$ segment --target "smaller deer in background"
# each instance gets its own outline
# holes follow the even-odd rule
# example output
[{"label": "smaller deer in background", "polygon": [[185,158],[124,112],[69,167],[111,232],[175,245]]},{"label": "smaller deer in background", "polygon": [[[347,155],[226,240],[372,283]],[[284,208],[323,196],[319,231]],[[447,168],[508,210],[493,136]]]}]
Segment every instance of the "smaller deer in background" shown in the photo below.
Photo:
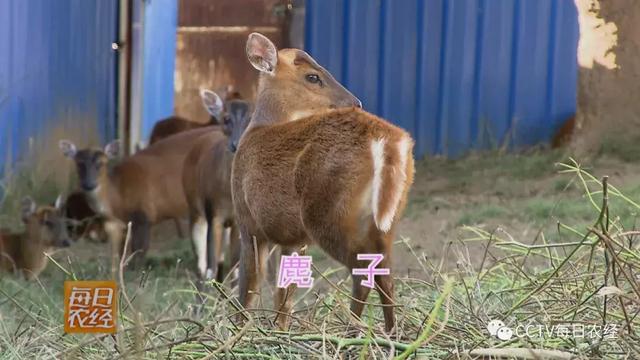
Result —
[{"label": "smaller deer in background", "polygon": [[[220,124],[219,118],[223,105],[222,99],[213,91],[206,89],[201,89],[200,94],[203,104],[209,115],[209,121],[204,123],[194,121],[175,115],[159,121],[153,127],[149,142],[149,146],[163,139],[175,134],[189,130],[202,127]],[[228,87],[225,96],[225,101],[236,100],[240,100],[241,96],[238,92],[233,90],[232,87]]]},{"label": "smaller deer in background", "polygon": [[[199,138],[186,157],[183,175],[183,185],[189,208],[189,216],[194,249],[197,260],[198,273],[201,277],[210,279],[215,277],[221,282],[224,278],[222,248],[231,248],[231,267],[239,260],[239,244],[237,228],[234,219],[230,180],[233,157],[241,137],[249,123],[252,109],[251,104],[242,100],[227,100],[222,114],[213,114],[208,106],[207,109],[213,117],[219,115],[222,122],[222,132],[212,132]],[[223,231],[225,227],[230,229],[229,246],[223,246]]]},{"label": "smaller deer in background", "polygon": [[80,191],[75,191],[70,194],[65,201],[63,212],[69,223],[68,228],[70,236],[73,241],[77,241],[82,238],[97,242],[107,242],[108,238],[104,228],[104,218],[93,210],[90,205],[86,195]]},{"label": "smaller deer in background", "polygon": [[[283,255],[289,255],[305,244],[316,244],[349,269],[367,268],[369,262],[358,259],[358,254],[382,254],[381,268],[390,268],[394,233],[406,203],[408,192],[413,180],[414,166],[412,151],[414,142],[406,131],[361,109],[360,101],[339,83],[306,52],[296,49],[277,49],[269,39],[258,33],[252,33],[247,40],[246,51],[249,62],[261,73],[256,99],[256,109],[235,156],[232,174],[233,201],[241,239],[242,250],[240,272],[240,303],[247,308],[253,307],[259,289],[259,281],[264,273],[265,258],[269,243],[280,244]],[[393,296],[393,281],[391,275],[375,276],[375,286],[382,301],[386,330],[391,331],[395,325]],[[280,328],[287,328],[295,285],[286,289],[278,288],[275,304],[279,311],[276,319]],[[357,316],[361,315],[370,290],[362,282],[365,276],[353,274],[351,311]]]},{"label": "smaller deer in background", "polygon": [[186,217],[188,208],[182,186],[182,173],[186,155],[198,137],[211,131],[221,132],[218,127],[213,126],[186,131],[163,140],[131,156],[126,157],[110,165],[109,160],[119,156],[120,146],[118,140],[106,145],[104,149],[89,148],[79,149],[70,141],[62,140],[58,143],[63,154],[75,162],[81,189],[88,198],[91,208],[97,213],[106,218],[105,228],[112,246],[112,273],[116,272],[117,258],[122,254],[123,236],[126,223],[132,222],[131,239],[132,252],[137,252],[134,265],[141,265],[150,244],[150,227],[160,221]]},{"label": "smaller deer in background", "polygon": [[45,268],[47,264],[46,254],[57,248],[70,246],[65,219],[61,211],[63,198],[59,197],[54,207],[44,206],[37,207],[33,199],[25,198],[22,202],[22,219],[26,229],[21,233],[10,233],[0,229],[0,269],[10,272],[21,272],[28,279],[32,279],[38,276]]},{"label": "smaller deer in background", "polygon": [[[179,116],[175,115],[163,120],[159,121],[154,125],[150,138],[149,145],[153,145],[159,141],[176,134],[190,130],[219,124],[222,110],[224,105],[220,97],[213,91],[206,89],[201,89],[200,92],[202,103],[209,115],[209,121],[205,123],[195,122]],[[175,228],[177,233],[180,238],[184,238],[184,231],[179,219],[174,219]],[[229,85],[227,95],[229,97],[240,97],[237,92],[233,91]]]}]

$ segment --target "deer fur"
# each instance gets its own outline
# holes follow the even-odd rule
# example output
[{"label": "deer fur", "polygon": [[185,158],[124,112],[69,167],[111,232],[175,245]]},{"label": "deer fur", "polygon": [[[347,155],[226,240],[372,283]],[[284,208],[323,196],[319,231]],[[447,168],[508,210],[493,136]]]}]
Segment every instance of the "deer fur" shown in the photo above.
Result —
[{"label": "deer fur", "polygon": [[231,267],[237,262],[239,257],[239,244],[237,228],[234,220],[230,180],[233,155],[241,136],[249,122],[251,107],[248,102],[241,100],[230,100],[225,103],[225,110],[221,115],[223,132],[211,132],[200,137],[188,153],[183,170],[183,185],[189,207],[189,216],[194,250],[197,260],[198,273],[203,278],[215,278],[219,281],[224,280],[222,268],[224,260],[222,252],[223,228],[230,228],[229,243],[231,254]]},{"label": "deer fur", "polygon": [[37,207],[31,198],[24,198],[22,205],[22,219],[26,230],[20,233],[12,233],[6,230],[0,230],[0,270],[21,273],[29,280],[38,276],[46,267],[48,260],[45,253],[50,253],[56,248],[70,246],[64,217],[61,211],[60,197],[56,203],[56,207],[46,206]]},{"label": "deer fur", "polygon": [[[263,35],[252,33],[247,42],[247,55],[252,65],[261,72],[254,115],[248,128],[242,138],[234,160],[232,174],[232,196],[242,244],[240,287],[240,302],[246,307],[252,307],[258,292],[259,281],[264,273],[265,254],[269,243],[279,244],[285,256],[307,244],[317,244],[327,253],[350,269],[367,267],[369,262],[356,260],[359,253],[377,253],[385,255],[379,268],[391,268],[391,249],[397,223],[401,216],[414,175],[413,140],[407,132],[361,109],[360,102],[304,51],[293,49],[276,50],[274,45]],[[376,286],[384,307],[385,326],[388,332],[394,327],[393,302],[393,282],[390,274],[375,277]],[[277,322],[282,329],[288,326],[294,285],[286,289],[278,289],[275,303],[279,311]],[[351,311],[359,317],[370,289],[361,284],[362,276],[353,275]]]},{"label": "deer fur", "polygon": [[[154,126],[150,135],[149,146],[163,139],[175,134],[193,129],[220,124],[219,118],[222,111],[223,103],[219,96],[213,91],[206,89],[200,89],[200,96],[205,108],[209,114],[209,118],[207,122],[199,122],[190,120],[180,116],[174,115],[159,121]],[[241,100],[242,98],[239,92],[235,91],[229,86],[227,91],[225,91],[225,101],[237,100]]]},{"label": "deer fur", "polygon": [[107,242],[108,240],[104,227],[104,218],[95,212],[91,207],[87,198],[86,194],[81,191],[74,191],[66,198],[63,212],[69,223],[67,227],[72,240],[77,241],[82,238],[97,242]]},{"label": "deer fur", "polygon": [[87,196],[93,210],[106,218],[105,227],[111,241],[113,250],[112,268],[115,272],[116,260],[121,250],[124,226],[127,222],[132,222],[132,252],[140,252],[136,258],[138,263],[144,256],[149,247],[150,226],[164,220],[172,218],[184,218],[189,212],[182,185],[182,173],[186,156],[194,142],[199,136],[211,132],[220,132],[219,127],[213,126],[186,131],[163,140],[131,156],[122,159],[112,166],[107,165],[108,159],[117,157],[119,145],[117,141],[107,145],[104,149],[90,149],[77,150],[74,144],[63,139],[59,144],[64,154],[75,161],[78,171],[81,188]]}]

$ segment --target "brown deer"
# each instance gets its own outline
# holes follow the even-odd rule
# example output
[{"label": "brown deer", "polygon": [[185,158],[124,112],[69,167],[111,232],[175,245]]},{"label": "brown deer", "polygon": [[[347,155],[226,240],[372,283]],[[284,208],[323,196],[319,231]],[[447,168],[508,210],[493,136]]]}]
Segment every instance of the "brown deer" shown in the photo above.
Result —
[{"label": "brown deer", "polygon": [[58,197],[55,207],[45,206],[37,207],[34,201],[29,198],[22,199],[22,218],[25,228],[23,233],[10,233],[4,230],[0,230],[0,269],[8,272],[21,273],[28,279],[32,279],[38,276],[45,268],[48,262],[45,253],[49,253],[56,248],[70,246],[70,241],[67,235],[67,229],[64,216],[61,211],[61,197]]},{"label": "brown deer", "polygon": [[75,161],[81,188],[88,198],[92,209],[106,218],[105,227],[112,244],[112,271],[115,271],[116,260],[121,250],[124,226],[128,222],[132,222],[132,252],[138,252],[135,264],[140,263],[149,247],[150,226],[163,220],[174,218],[183,218],[188,214],[188,208],[182,186],[182,174],[184,162],[187,154],[196,139],[200,136],[212,131],[220,131],[218,126],[190,130],[165,139],[131,156],[124,158],[111,167],[107,164],[109,159],[117,158],[119,151],[119,142],[115,141],[107,145],[104,149],[86,149],[78,150],[74,144],[66,140],[61,140],[59,145],[64,155]]},{"label": "brown deer", "polygon": [[[223,103],[220,97],[213,91],[206,89],[201,89],[200,94],[203,104],[209,115],[209,121],[204,123],[194,121],[175,115],[159,121],[153,127],[149,142],[150,145],[170,136],[184,131],[207,126],[220,124],[219,119],[223,107]],[[235,91],[230,86],[225,94],[225,101],[238,100],[242,98],[239,92]]]},{"label": "brown deer", "polygon": [[189,207],[189,216],[194,249],[197,260],[198,273],[203,278],[217,278],[220,282],[224,279],[222,268],[223,259],[221,250],[223,241],[223,227],[230,228],[229,243],[231,250],[231,267],[237,262],[239,257],[239,245],[237,227],[234,220],[230,180],[233,154],[236,150],[241,136],[248,125],[251,113],[251,106],[247,101],[239,100],[231,100],[225,102],[224,110],[220,117],[222,121],[222,132],[212,132],[200,137],[189,152],[186,158],[183,175],[183,185]]},{"label": "brown deer", "polygon": [[[175,134],[193,129],[220,124],[219,118],[223,109],[223,102],[216,92],[206,89],[201,89],[200,92],[202,103],[209,115],[209,121],[205,123],[197,122],[175,115],[163,120],[158,121],[154,126],[150,137],[149,146],[159,141]],[[225,96],[227,100],[240,99],[241,97],[237,91],[234,91],[232,86],[227,86],[225,90]],[[176,230],[180,238],[184,238],[184,233],[181,225],[179,219],[174,219]]]},{"label": "brown deer", "polygon": [[81,191],[73,191],[67,198],[64,205],[63,212],[68,222],[68,231],[72,240],[77,241],[81,238],[83,238],[98,242],[104,242],[108,241],[107,235],[104,229],[104,218],[92,209],[87,198],[86,194]]},{"label": "brown deer", "polygon": [[[270,40],[257,32],[248,37],[246,50],[249,61],[260,73],[255,110],[249,126],[242,138],[234,160],[232,174],[232,196],[241,239],[240,302],[246,307],[253,307],[263,269],[268,242],[279,244],[286,256],[305,244],[316,244],[350,269],[367,267],[368,262],[356,259],[359,253],[375,253],[385,255],[378,267],[390,269],[392,243],[396,226],[406,203],[407,194],[413,181],[414,163],[412,155],[413,141],[407,132],[361,109],[360,101],[342,86],[306,52],[296,49],[277,50]],[[393,311],[393,282],[390,274],[375,277],[375,284],[382,300],[386,331],[391,331],[395,322]],[[275,303],[279,310],[277,321],[280,328],[287,328],[294,286],[287,289],[279,288]],[[351,312],[360,317],[370,289],[362,285],[363,276],[353,275]]]}]

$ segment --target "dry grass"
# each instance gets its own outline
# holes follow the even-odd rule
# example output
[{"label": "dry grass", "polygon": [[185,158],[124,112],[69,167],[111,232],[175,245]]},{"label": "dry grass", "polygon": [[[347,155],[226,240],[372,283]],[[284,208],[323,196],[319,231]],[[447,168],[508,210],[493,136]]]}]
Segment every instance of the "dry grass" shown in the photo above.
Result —
[{"label": "dry grass", "polygon": [[[373,292],[361,320],[349,315],[350,283],[346,269],[315,267],[316,288],[299,292],[291,329],[287,333],[274,330],[274,312],[267,309],[244,311],[249,319],[245,324],[236,323],[236,314],[241,311],[229,282],[209,284],[204,308],[198,311],[193,275],[182,265],[190,260],[179,259],[171,267],[156,267],[144,272],[127,272],[120,283],[129,300],[120,301],[119,332],[113,336],[88,336],[64,335],[62,329],[62,281],[66,279],[99,279],[109,277],[108,261],[87,263],[72,257],[62,258],[37,282],[27,283],[12,277],[0,279],[0,358],[92,358],[281,359],[337,358],[354,359],[418,358],[425,359],[492,358],[558,358],[599,359],[640,358],[640,280],[637,275],[640,265],[638,232],[622,225],[635,222],[610,211],[609,203],[614,200],[640,210],[640,204],[623,194],[607,180],[596,179],[574,162],[560,166],[567,178],[578,183],[584,191],[584,207],[591,208],[592,218],[589,226],[576,226],[559,219],[554,236],[558,241],[548,242],[549,234],[537,233],[534,239],[517,239],[501,228],[488,231],[478,227],[464,227],[460,238],[450,244],[450,250],[458,254],[457,270],[444,272],[441,263],[432,263],[412,248],[406,239],[397,242],[396,247],[408,247],[422,270],[425,280],[407,277],[396,277],[397,329],[391,334],[384,334],[381,308],[377,296]],[[518,337],[503,341],[489,335],[485,326],[491,319],[499,319],[512,328],[529,324],[552,326],[573,325],[616,327],[619,331],[608,336],[567,337],[544,333],[540,336]],[[481,254],[470,253],[479,243],[483,250]],[[271,295],[266,290],[262,296],[267,303]]]}]

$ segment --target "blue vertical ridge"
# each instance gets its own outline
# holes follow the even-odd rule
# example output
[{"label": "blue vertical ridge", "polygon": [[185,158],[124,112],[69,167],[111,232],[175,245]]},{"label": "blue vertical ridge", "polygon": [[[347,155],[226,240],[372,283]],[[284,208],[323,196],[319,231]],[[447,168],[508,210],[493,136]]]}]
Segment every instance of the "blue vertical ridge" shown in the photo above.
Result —
[{"label": "blue vertical ridge", "polygon": [[416,144],[414,148],[414,153],[423,154],[425,145],[424,146],[425,138],[423,140],[419,131],[422,112],[422,69],[423,63],[422,55],[424,43],[423,37],[424,33],[424,0],[417,0],[416,23],[417,21],[416,52],[415,98],[417,111],[415,112],[414,123],[414,128],[418,136],[414,135]]},{"label": "blue vertical ridge", "polygon": [[448,0],[443,0],[442,13],[442,24],[440,44],[439,72],[438,87],[439,91],[438,96],[436,122],[436,127],[435,131],[436,135],[436,153],[442,154],[444,151],[444,142],[442,138],[443,118],[444,96],[444,74],[446,55],[446,49],[448,33],[448,24],[449,2]]},{"label": "blue vertical ridge", "polygon": [[556,33],[557,23],[556,25],[557,17],[557,9],[558,3],[551,1],[549,20],[550,24],[548,46],[549,50],[547,64],[547,77],[545,107],[545,120],[547,127],[552,127],[555,125],[552,118],[553,114],[554,84],[555,59],[556,47],[556,39],[558,35]]},{"label": "blue vertical ridge", "polygon": [[484,16],[485,9],[484,4],[484,0],[478,0],[476,32],[475,43],[474,74],[472,96],[473,96],[471,108],[470,125],[471,147],[477,147],[480,143],[482,133],[479,133],[479,122],[478,113],[480,90],[480,79],[482,66],[483,42]]},{"label": "blue vertical ridge", "polygon": [[384,72],[385,68],[384,53],[385,46],[386,26],[386,16],[387,4],[386,0],[381,0],[380,5],[380,15],[379,26],[380,30],[379,37],[379,47],[377,56],[379,60],[378,71],[377,105],[377,114],[384,117],[384,97],[385,89]]},{"label": "blue vertical ridge", "polygon": [[342,21],[343,32],[341,68],[341,78],[340,80],[345,87],[349,88],[348,80],[349,80],[348,76],[349,72],[348,67],[349,51],[350,13],[350,0],[343,0],[343,23]]},{"label": "blue vertical ridge", "polygon": [[515,109],[516,95],[515,93],[517,81],[518,57],[519,50],[520,16],[520,0],[514,0],[513,21],[512,29],[513,29],[511,48],[511,55],[510,78],[509,91],[508,114],[509,118],[508,119],[509,127],[506,135],[510,137],[509,141],[513,142],[515,138],[516,126],[514,117],[515,115]]},{"label": "blue vertical ridge", "polygon": [[305,22],[304,46],[305,50],[309,52],[309,53],[313,53],[313,49],[312,36],[314,33],[315,29],[312,28],[312,25],[314,17],[311,15],[315,12],[312,11],[314,0],[306,0],[305,15]]}]

